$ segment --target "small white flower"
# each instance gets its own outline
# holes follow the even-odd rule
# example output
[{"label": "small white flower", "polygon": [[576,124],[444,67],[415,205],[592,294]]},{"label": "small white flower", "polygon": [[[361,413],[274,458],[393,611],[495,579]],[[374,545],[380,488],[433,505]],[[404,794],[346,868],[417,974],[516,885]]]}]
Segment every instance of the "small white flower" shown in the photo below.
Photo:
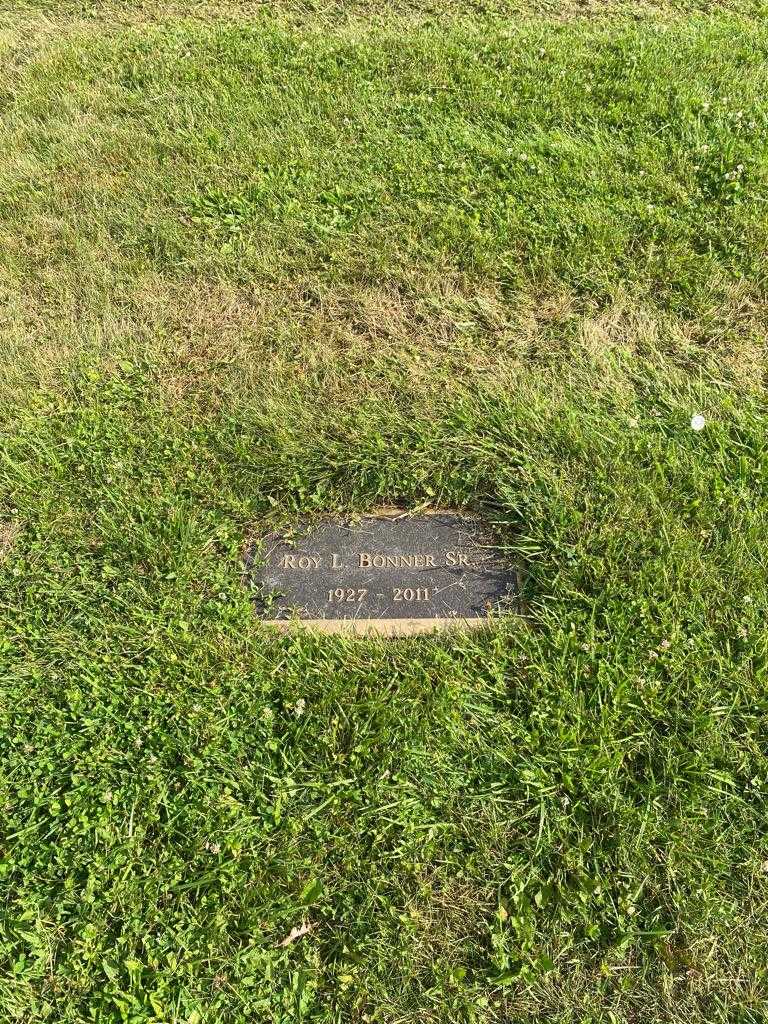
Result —
[{"label": "small white flower", "polygon": [[628,423],[631,428],[635,429],[639,427],[639,421],[637,417],[633,417],[629,419]]},{"label": "small white flower", "polygon": [[296,717],[300,717],[304,712],[306,707],[306,703],[304,699],[300,698],[296,703],[294,707],[294,713]]},{"label": "small white flower", "polygon": [[699,432],[703,430],[706,424],[706,421],[703,415],[699,414],[695,414],[691,419],[690,423],[691,427],[694,431]]}]

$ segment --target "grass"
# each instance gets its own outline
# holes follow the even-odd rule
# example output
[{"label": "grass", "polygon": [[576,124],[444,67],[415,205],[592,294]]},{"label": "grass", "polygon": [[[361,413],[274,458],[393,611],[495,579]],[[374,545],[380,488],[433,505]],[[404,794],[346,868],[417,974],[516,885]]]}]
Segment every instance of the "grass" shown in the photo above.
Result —
[{"label": "grass", "polygon": [[[207,1024],[242,1022],[764,1022],[768,984],[767,668],[768,467],[766,389],[767,20],[757,4],[572,7],[554,4],[456,5],[441,19],[426,7],[226,8],[30,3],[2,13],[0,61],[0,807],[0,1021]],[[386,642],[269,634],[254,621],[241,558],[249,531],[307,516],[395,503],[479,509],[528,572],[529,627],[507,622],[491,633]]]}]

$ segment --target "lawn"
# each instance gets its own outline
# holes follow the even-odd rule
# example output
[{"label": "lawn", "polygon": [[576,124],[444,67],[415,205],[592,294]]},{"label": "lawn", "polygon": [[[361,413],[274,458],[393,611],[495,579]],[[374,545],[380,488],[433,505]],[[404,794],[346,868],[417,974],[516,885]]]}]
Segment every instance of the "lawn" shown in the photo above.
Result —
[{"label": "lawn", "polygon": [[[35,1],[0,6],[0,990],[0,1023],[63,1024],[539,1024],[758,1024],[768,1019],[768,9],[761,3],[536,2],[195,4]],[[478,633],[391,640],[273,633],[255,621],[242,556],[253,533],[321,515],[390,507],[462,509],[483,514],[508,554],[526,567],[526,616]]]}]

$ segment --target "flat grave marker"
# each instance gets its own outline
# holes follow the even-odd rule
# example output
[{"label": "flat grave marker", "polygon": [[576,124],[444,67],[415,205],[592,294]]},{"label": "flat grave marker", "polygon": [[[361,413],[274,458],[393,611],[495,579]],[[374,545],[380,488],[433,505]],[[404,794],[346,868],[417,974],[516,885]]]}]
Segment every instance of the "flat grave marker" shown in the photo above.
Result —
[{"label": "flat grave marker", "polygon": [[452,512],[409,515],[398,510],[345,521],[327,519],[299,527],[290,533],[271,533],[252,546],[246,561],[257,595],[257,615],[264,623],[284,629],[296,624],[322,631],[362,634],[407,635],[451,627],[475,628],[486,625],[492,617],[506,611],[519,611],[519,581],[517,571],[502,557],[487,529],[473,516]]}]

